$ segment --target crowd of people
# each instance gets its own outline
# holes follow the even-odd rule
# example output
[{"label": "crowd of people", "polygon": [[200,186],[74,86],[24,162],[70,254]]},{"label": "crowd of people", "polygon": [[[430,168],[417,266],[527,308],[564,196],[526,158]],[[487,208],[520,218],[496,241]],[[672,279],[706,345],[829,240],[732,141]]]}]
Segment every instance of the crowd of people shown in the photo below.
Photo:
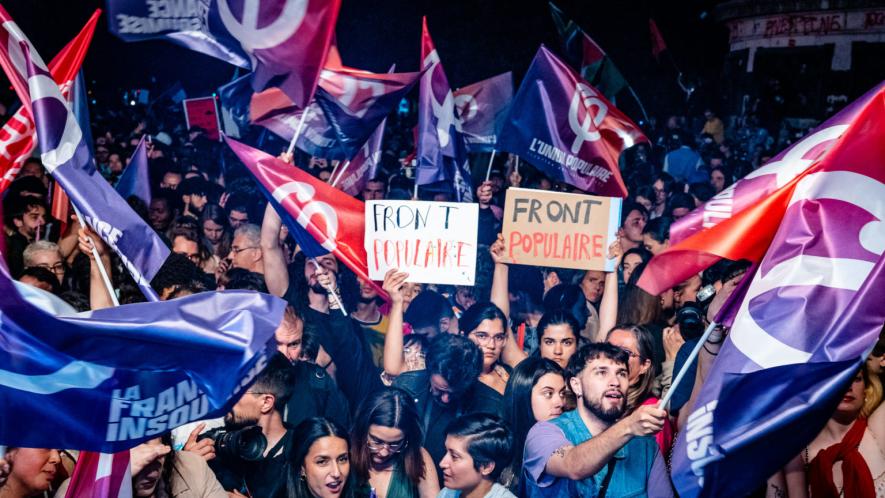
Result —
[{"label": "crowd of people", "polygon": [[[222,145],[207,138],[204,129],[186,129],[172,103],[156,102],[150,107],[103,108],[93,121],[94,153],[98,169],[109,182],[116,183],[141,136],[147,134],[152,196],[148,206],[133,196],[127,200],[173,250],[151,285],[163,300],[211,290],[244,289],[277,295],[289,304],[275,336],[278,353],[224,418],[184,426],[130,450],[135,497],[298,497],[453,498],[674,496],[668,461],[698,390],[728,330],[714,330],[667,406],[658,406],[704,330],[748,269],[746,261],[723,261],[656,297],[635,285],[652,257],[668,247],[670,225],[787,146],[796,133],[760,128],[750,119],[724,121],[708,110],[702,118],[669,117],[653,135],[652,143],[635,146],[621,156],[621,171],[630,193],[623,206],[617,242],[607,249],[618,270],[609,273],[506,264],[506,243],[500,235],[505,190],[511,186],[573,192],[575,187],[551,180],[515,157],[499,159],[475,191],[480,210],[475,287],[411,283],[407,273],[392,269],[382,281],[389,302],[331,255],[307,259],[288,234],[278,213],[265,202],[252,177]],[[74,215],[60,221],[50,213],[51,179],[38,158],[28,159],[3,199],[7,265],[15,279],[57,295],[80,312],[112,305],[99,268],[104,267],[122,304],[145,300],[119,259],[91,230],[81,228]],[[882,336],[823,431],[779,473],[758,487],[761,496],[885,496],[885,411],[882,407],[885,341]],[[8,448],[0,464],[0,497],[64,496],[76,453],[67,449]],[[359,195],[364,200],[413,197],[410,126],[406,117],[390,118],[379,172]],[[336,165],[300,154],[279,156],[327,181]],[[285,146],[257,131],[249,138],[268,150]],[[453,192],[417,190],[422,200],[451,200]],[[488,158],[475,157],[475,178],[483,178]]]}]

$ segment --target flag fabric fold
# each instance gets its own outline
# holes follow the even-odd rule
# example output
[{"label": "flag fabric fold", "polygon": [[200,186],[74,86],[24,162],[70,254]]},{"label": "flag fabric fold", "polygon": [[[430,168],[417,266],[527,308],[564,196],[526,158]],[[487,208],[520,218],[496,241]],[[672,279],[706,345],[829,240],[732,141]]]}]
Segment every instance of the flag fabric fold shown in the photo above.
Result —
[{"label": "flag fabric fold", "polygon": [[132,498],[132,478],[130,464],[129,451],[123,451],[115,453],[102,453],[87,451],[81,451],[79,455],[64,498]]},{"label": "flag fabric fold", "polygon": [[[28,82],[28,92],[18,96],[24,101],[30,102],[34,113],[37,139],[41,149],[41,159],[48,173],[60,184],[75,206],[84,216],[85,220],[95,231],[120,257],[123,263],[143,292],[150,298],[155,298],[156,294],[149,284],[171,251],[147,223],[139,217],[97,171],[89,148],[77,120],[37,52],[31,49],[27,39],[1,7],[0,12],[7,20],[0,31],[11,40],[0,51],[0,60],[5,60],[4,68],[9,67],[17,72],[8,75],[11,79],[20,78]],[[20,65],[12,64],[12,60],[21,60]],[[21,50],[11,54],[10,50]]]},{"label": "flag fabric fold", "polygon": [[[309,113],[295,145],[311,155],[328,159],[345,160],[354,158],[372,134],[418,80],[420,73],[373,73],[356,69],[343,67],[335,69],[327,68],[321,73],[319,87],[314,99],[307,108]],[[253,95],[250,106],[251,122],[264,126],[287,141],[294,137],[304,109],[299,107],[280,90],[271,89]]]},{"label": "flag fabric fold", "polygon": [[[331,253],[365,282],[374,282],[368,277],[367,256],[364,246],[365,227],[364,203],[317,179],[304,171],[268,154],[232,139],[225,137],[225,141],[258,182],[269,202],[273,205],[306,256],[315,257]],[[374,283],[385,300],[388,295]]]},{"label": "flag fabric fold", "polygon": [[542,45],[534,59],[510,107],[510,112],[500,133],[499,149],[514,153],[533,164],[550,177],[595,194],[626,198],[627,190],[620,174],[618,162],[620,154],[623,150],[640,142],[649,142],[641,130],[602,95]]},{"label": "flag fabric fold", "polygon": [[[29,157],[36,146],[36,137],[34,123],[29,100],[20,96],[27,95],[27,86],[25,81],[19,76],[20,72],[14,66],[11,58],[0,57],[0,63],[13,85],[23,104],[0,130],[0,193],[4,192],[16,177],[24,161]],[[101,10],[96,10],[75,38],[68,43],[50,62],[49,71],[67,99],[71,101],[73,85],[91,41]],[[10,45],[10,36],[8,30],[0,29],[0,44],[8,50],[15,50],[18,44]],[[7,13],[0,6],[0,23],[14,23]]]},{"label": "flag fabric fold", "polygon": [[[285,302],[269,295],[244,291],[207,292],[168,301],[133,304],[78,314],[59,298],[30,286],[12,281],[4,265],[0,265],[0,292],[5,298],[0,318],[0,406],[0,444],[28,447],[71,448],[108,453],[125,450],[188,422],[223,415],[235,399],[262,368],[273,351],[270,341],[282,318]],[[56,430],[48,431],[35,426],[33,420],[52,420]]]},{"label": "flag fabric fold", "polygon": [[355,197],[363,191],[368,181],[376,177],[382,154],[381,149],[386,119],[378,127],[374,133],[355,157],[348,162],[345,170],[340,174],[335,182],[336,187]]},{"label": "flag fabric fold", "polygon": [[[715,252],[730,251],[726,257],[758,260],[758,267],[737,310],[731,330],[703,386],[674,452],[672,477],[681,496],[745,496],[797,454],[822,429],[875,342],[885,319],[885,306],[880,291],[885,282],[885,126],[885,88],[871,98],[828,152],[760,203],[761,209],[751,208],[682,242],[696,244],[705,235],[712,246],[715,233],[723,234],[723,227],[733,228]],[[768,232],[746,245],[743,240],[757,231]]]},{"label": "flag fabric fold", "polygon": [[252,68],[252,86],[257,92],[270,87],[280,87],[300,108],[308,104],[313,95],[319,74],[324,65],[334,33],[334,29],[340,7],[340,0],[277,0],[261,2],[231,2],[227,0],[213,0],[174,3],[162,9],[150,0],[107,0],[111,32],[125,41],[136,41],[164,38],[190,49],[228,62],[237,66]]},{"label": "flag fabric fold", "polygon": [[464,87],[454,91],[454,102],[463,135],[469,151],[474,152],[489,152],[494,149],[497,142],[497,133],[502,127],[513,98],[512,72],[507,72]]},{"label": "flag fabric fold", "polygon": [[653,19],[649,19],[649,25],[652,55],[657,59],[659,59],[660,54],[667,50],[668,48],[659,29],[658,28],[656,23]]}]

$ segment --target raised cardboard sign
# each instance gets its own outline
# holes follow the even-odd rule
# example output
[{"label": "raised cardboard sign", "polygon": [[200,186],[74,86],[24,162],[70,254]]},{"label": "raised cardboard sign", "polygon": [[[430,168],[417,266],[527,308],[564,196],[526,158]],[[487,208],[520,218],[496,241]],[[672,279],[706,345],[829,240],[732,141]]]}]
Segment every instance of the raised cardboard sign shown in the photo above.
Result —
[{"label": "raised cardboard sign", "polygon": [[607,259],[608,248],[616,239],[617,230],[619,226],[622,200],[618,198],[595,196],[528,189],[511,188],[506,191],[504,214],[503,234],[507,249],[506,253],[508,261],[518,264],[592,270],[614,271],[614,260]]}]

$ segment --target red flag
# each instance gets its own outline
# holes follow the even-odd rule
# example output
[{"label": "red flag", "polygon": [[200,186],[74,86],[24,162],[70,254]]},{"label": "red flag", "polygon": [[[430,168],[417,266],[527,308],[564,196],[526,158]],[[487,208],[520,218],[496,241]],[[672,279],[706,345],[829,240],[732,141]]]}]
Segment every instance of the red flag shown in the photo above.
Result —
[{"label": "red flag", "polygon": [[[225,136],[225,141],[258,181],[266,193],[269,200],[279,212],[288,213],[289,223],[297,223],[326,251],[332,253],[359,277],[367,282],[372,282],[368,275],[367,256],[364,245],[365,227],[364,203],[314,177],[302,170],[265,153],[229,138]],[[375,286],[383,298],[387,300],[387,293]]]},{"label": "red flag", "polygon": [[[882,178],[880,157],[885,157],[882,143],[864,141],[867,135],[878,138],[881,133],[874,130],[885,121],[885,88],[881,88],[830,150],[825,153],[810,167],[757,203],[709,228],[700,231],[673,245],[652,259],[637,284],[651,294],[656,295],[707,268],[723,258],[734,260],[743,259],[758,263],[766,253],[788,208],[794,201],[794,194],[798,196],[817,175],[837,171],[848,171],[876,179]],[[836,232],[837,228],[835,224],[828,231]],[[844,219],[843,224],[852,222]]]},{"label": "red flag", "polygon": [[649,18],[649,24],[651,43],[652,54],[657,59],[663,51],[667,50],[666,44],[654,20]]},{"label": "red flag", "polygon": [[86,451],[81,451],[64,498],[128,498],[132,496],[129,450],[111,454]]},{"label": "red flag", "polygon": [[[23,105],[0,130],[0,193],[4,192],[16,177],[23,163],[30,155],[36,145],[36,139],[34,123],[30,109],[30,100],[24,80],[20,78],[12,78],[12,82]],[[55,81],[62,90],[63,95],[70,101],[73,82],[80,68],[92,38],[96,24],[101,12],[100,9],[95,11],[77,36],[62,49],[50,63],[48,67]],[[6,70],[13,59],[8,58],[10,46],[6,30],[0,30],[1,43],[0,50],[5,57],[0,57],[0,65]],[[15,24],[0,5],[0,21]],[[19,72],[10,67],[6,74],[19,75]]]}]

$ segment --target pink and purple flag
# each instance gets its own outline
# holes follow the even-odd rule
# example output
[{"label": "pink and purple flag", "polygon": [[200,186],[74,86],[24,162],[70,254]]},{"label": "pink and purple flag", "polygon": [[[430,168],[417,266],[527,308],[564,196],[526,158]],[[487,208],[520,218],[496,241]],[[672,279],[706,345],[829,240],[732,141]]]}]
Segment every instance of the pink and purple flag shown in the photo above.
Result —
[{"label": "pink and purple flag", "polygon": [[880,297],[885,278],[885,89],[879,89],[862,107],[828,151],[759,203],[685,240],[700,248],[702,240],[710,246],[706,250],[732,259],[743,258],[758,262],[758,267],[739,306],[730,331],[693,407],[674,451],[672,478],[681,497],[746,496],[782,467],[819,433],[863,364],[885,321],[885,301]]},{"label": "pink and purple flag", "polygon": [[26,92],[19,95],[23,102],[29,102],[33,112],[38,143],[41,149],[41,159],[46,170],[61,186],[88,223],[103,240],[119,255],[125,266],[144,293],[151,298],[156,296],[149,283],[170,253],[169,249],[147,223],[139,217],[97,171],[90,150],[79,124],[41,58],[1,6],[0,13],[4,20],[0,36],[7,37],[8,43],[0,47],[0,60],[10,79],[27,81]]},{"label": "pink and purple flag", "polygon": [[648,140],[639,128],[600,93],[542,45],[535,57],[511,105],[509,114],[500,133],[499,149],[514,153],[528,161],[554,180],[562,181],[590,193],[615,197],[627,197],[627,190],[619,171],[619,156],[624,149]]},{"label": "pink and purple flag", "polygon": [[[24,99],[23,104],[0,130],[0,193],[4,192],[16,177],[24,161],[29,157],[36,146],[36,134],[29,100]],[[54,80],[62,90],[63,95],[70,101],[72,97],[72,88],[87,51],[101,11],[96,10],[76,37],[72,40],[50,61],[49,70]],[[22,90],[27,95],[26,84],[19,76],[11,76],[21,74],[13,66],[4,62],[7,58],[0,58],[0,65],[9,76],[17,93]],[[0,30],[0,44],[12,50],[16,47],[9,44],[10,38],[7,30]],[[0,21],[5,22],[13,22],[7,13],[0,8]]]},{"label": "pink and purple flag", "polygon": [[458,89],[453,93],[455,106],[463,135],[469,151],[474,152],[489,152],[493,150],[497,142],[498,134],[508,113],[510,104],[513,98],[512,72],[507,72]]},{"label": "pink and purple flag", "polygon": [[431,38],[425,17],[422,22],[421,61],[422,75],[419,83],[417,158],[416,184],[431,190],[444,190],[453,193],[458,201],[471,201],[473,197],[472,181],[468,166],[466,145],[455,110],[454,96],[444,71],[440,58]]},{"label": "pink and purple flag", "polygon": [[216,0],[166,3],[160,4],[147,0],[107,0],[111,32],[126,41],[138,41],[162,37],[191,49],[252,70],[253,74],[252,85],[257,92],[275,86],[283,90],[298,107],[305,107],[313,96],[319,75],[329,51],[340,6],[340,0],[275,0],[262,2],[250,0]]}]

